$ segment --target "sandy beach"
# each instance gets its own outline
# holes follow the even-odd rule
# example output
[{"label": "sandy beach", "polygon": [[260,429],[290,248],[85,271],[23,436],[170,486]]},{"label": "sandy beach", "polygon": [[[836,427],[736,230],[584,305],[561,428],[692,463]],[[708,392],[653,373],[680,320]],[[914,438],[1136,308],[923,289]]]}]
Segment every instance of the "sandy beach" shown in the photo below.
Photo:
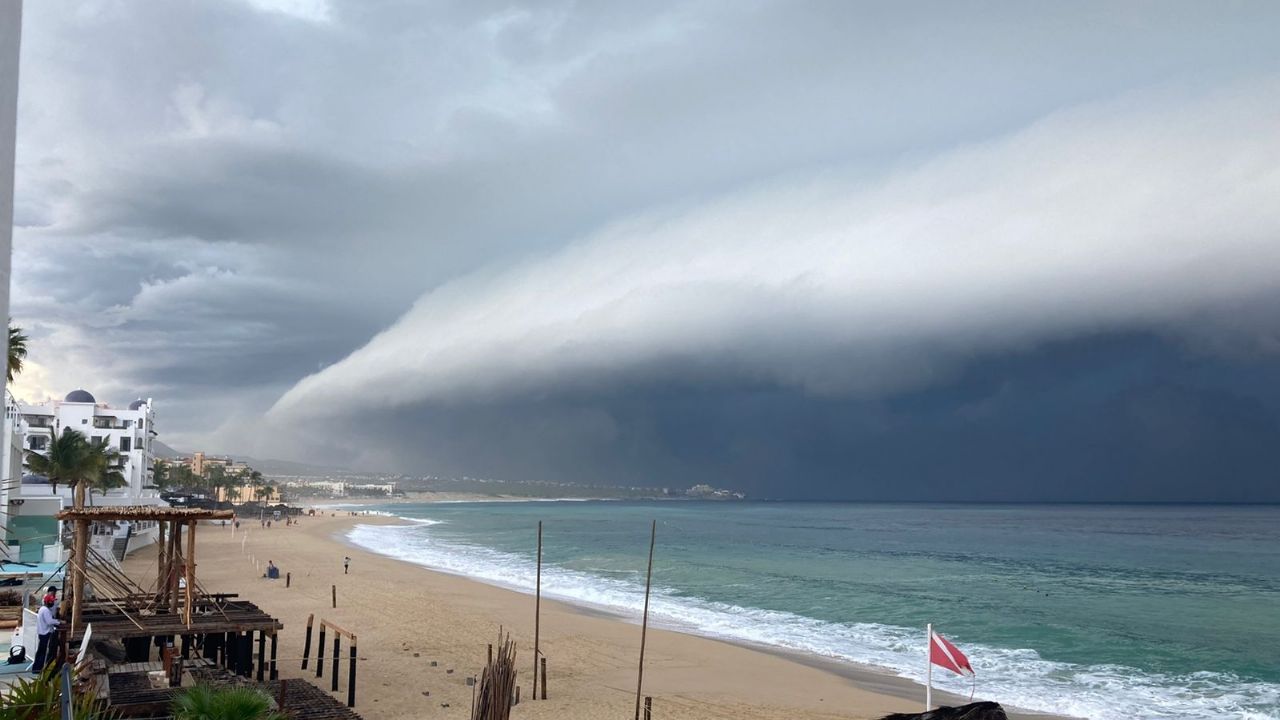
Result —
[{"label": "sandy beach", "polygon": [[[214,524],[199,527],[197,578],[208,591],[238,593],[284,621],[279,650],[282,677],[315,677],[299,669],[308,614],[334,621],[358,635],[360,657],[356,710],[371,720],[416,717],[468,717],[472,691],[465,678],[479,672],[488,646],[504,627],[517,643],[522,701],[512,716],[564,720],[631,717],[634,710],[640,631],[638,624],[552,601],[542,602],[540,645],[548,663],[548,700],[530,701],[534,613],[533,597],[366,552],[341,540],[354,523],[398,523],[396,519],[327,510],[323,516],[303,517],[298,525],[261,528],[257,522],[243,523],[239,532]],[[920,688],[893,676],[651,628],[648,636],[644,694],[653,696],[655,718],[685,719],[876,718],[891,712],[918,712],[921,708]],[[155,546],[133,553],[123,565],[146,586],[155,577]],[[269,559],[281,568],[282,580],[265,580],[254,561],[264,569]],[[343,574],[342,557],[351,556],[350,574]],[[331,608],[331,589],[337,585],[337,609]],[[289,588],[282,574],[291,574]]]}]

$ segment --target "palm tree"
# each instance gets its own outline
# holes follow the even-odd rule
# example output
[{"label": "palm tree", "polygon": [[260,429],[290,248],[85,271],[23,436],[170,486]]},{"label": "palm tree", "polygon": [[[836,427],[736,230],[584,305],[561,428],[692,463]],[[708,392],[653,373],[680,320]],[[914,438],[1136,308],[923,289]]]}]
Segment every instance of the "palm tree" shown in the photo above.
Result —
[{"label": "palm tree", "polygon": [[264,693],[256,689],[247,687],[217,688],[202,685],[191,688],[175,699],[171,710],[176,720],[286,720],[286,716],[271,709],[271,699]]},{"label": "palm tree", "polygon": [[220,491],[230,486],[227,476],[225,467],[221,465],[213,465],[208,469],[206,480],[208,486],[214,499],[219,499]]},{"label": "palm tree", "polygon": [[28,339],[19,327],[13,326],[11,318],[8,333],[8,351],[7,382],[12,383],[16,375],[21,373],[27,353],[26,343]]},{"label": "palm tree", "polygon": [[164,460],[157,459],[154,463],[150,487],[155,489],[166,490],[173,479],[170,464]]},{"label": "palm tree", "polygon": [[122,472],[119,464],[120,454],[117,450],[110,446],[109,440],[104,438],[93,440],[90,445],[90,454],[93,460],[97,471],[95,475],[88,483],[90,494],[90,504],[92,504],[92,489],[104,493],[112,489],[128,486],[128,482]]},{"label": "palm tree", "polygon": [[249,484],[254,488],[254,497],[255,501],[261,501],[264,496],[263,490],[264,484],[262,473],[256,470],[250,470],[248,473]]},{"label": "palm tree", "polygon": [[84,508],[86,486],[100,474],[99,461],[95,456],[90,444],[82,433],[66,427],[61,434],[50,438],[47,448],[43,454],[35,450],[27,450],[24,464],[31,472],[45,476],[56,491],[58,484],[63,483],[73,487],[73,508]]}]

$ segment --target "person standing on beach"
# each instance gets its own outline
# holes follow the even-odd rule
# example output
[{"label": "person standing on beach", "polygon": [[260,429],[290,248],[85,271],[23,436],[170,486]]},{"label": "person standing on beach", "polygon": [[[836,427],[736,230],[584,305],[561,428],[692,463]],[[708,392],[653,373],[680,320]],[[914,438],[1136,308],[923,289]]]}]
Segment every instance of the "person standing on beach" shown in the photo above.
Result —
[{"label": "person standing on beach", "polygon": [[54,617],[53,609],[54,601],[52,597],[46,596],[43,605],[37,615],[37,623],[38,645],[32,668],[33,674],[40,674],[53,658],[52,645],[61,622]]},{"label": "person standing on beach", "polygon": [[343,564],[344,566],[344,575],[349,574],[349,566],[351,559],[349,556],[345,556]]}]

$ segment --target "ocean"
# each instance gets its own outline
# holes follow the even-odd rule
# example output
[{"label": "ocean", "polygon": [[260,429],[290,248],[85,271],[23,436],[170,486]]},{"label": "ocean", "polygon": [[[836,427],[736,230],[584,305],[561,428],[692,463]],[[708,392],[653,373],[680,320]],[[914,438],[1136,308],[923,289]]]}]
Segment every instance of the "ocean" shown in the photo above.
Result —
[{"label": "ocean", "polygon": [[[651,622],[663,627],[882,668],[918,682],[924,679],[924,629],[927,622],[966,652],[977,671],[976,696],[1027,709],[1091,718],[1280,718],[1280,506],[909,505],[734,502],[559,502],[400,504],[378,508],[409,521],[395,526],[360,525],[348,539],[374,552],[523,591],[533,588],[536,523],[544,521],[544,596],[639,618],[651,519],[658,521]],[[935,687],[968,696],[971,682],[935,668]]]}]

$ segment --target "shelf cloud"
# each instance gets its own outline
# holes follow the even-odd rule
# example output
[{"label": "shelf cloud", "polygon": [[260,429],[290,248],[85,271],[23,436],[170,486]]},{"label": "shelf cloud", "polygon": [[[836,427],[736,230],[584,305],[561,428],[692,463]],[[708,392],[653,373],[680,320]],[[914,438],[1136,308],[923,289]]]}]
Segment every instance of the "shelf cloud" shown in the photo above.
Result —
[{"label": "shelf cloud", "polygon": [[[880,394],[917,388],[954,375],[958,366],[976,357],[1079,335],[1139,329],[1178,335],[1193,318],[1256,302],[1262,309],[1280,293],[1280,205],[1270,201],[1280,193],[1280,84],[1268,78],[1198,95],[1156,90],[1058,112],[1005,137],[957,149],[875,179],[853,178],[837,170],[779,178],[705,202],[659,209],[621,221],[544,257],[450,281],[423,296],[397,321],[348,357],[300,381],[276,403],[273,414],[347,412],[352,408],[499,401],[510,396],[573,394],[612,384],[659,379],[761,383],[813,394]],[[1236,328],[1242,334],[1269,332],[1266,323]]]}]

